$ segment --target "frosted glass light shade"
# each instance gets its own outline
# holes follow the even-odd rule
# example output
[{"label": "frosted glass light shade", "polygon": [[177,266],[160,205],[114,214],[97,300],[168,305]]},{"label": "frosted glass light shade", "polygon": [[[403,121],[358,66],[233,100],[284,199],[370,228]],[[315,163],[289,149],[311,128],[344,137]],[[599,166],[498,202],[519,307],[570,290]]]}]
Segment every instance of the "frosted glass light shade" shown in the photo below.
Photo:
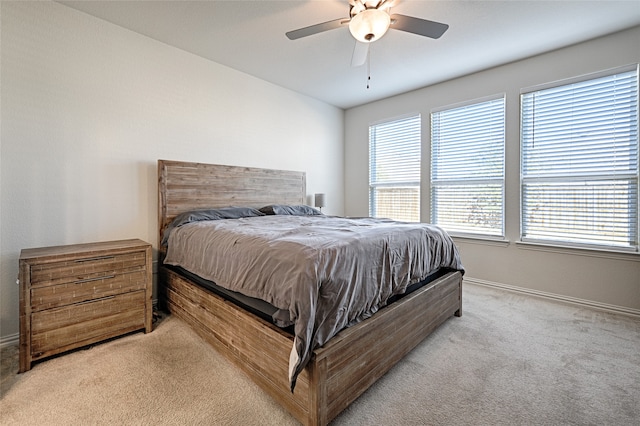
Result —
[{"label": "frosted glass light shade", "polygon": [[389,28],[390,22],[390,15],[383,10],[373,9],[367,9],[355,15],[350,21],[349,26],[350,32],[358,41],[368,43],[376,40],[383,36]]}]

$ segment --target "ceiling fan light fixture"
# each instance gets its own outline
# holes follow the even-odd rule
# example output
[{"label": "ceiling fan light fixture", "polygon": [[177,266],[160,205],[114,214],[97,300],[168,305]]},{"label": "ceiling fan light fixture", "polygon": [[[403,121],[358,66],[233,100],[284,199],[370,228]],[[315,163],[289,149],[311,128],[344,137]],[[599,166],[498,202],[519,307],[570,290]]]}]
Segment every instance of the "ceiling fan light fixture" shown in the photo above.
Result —
[{"label": "ceiling fan light fixture", "polygon": [[390,24],[390,15],[386,11],[378,9],[366,9],[353,16],[349,23],[349,28],[351,33],[358,41],[368,43],[376,40],[382,37],[388,29]]}]

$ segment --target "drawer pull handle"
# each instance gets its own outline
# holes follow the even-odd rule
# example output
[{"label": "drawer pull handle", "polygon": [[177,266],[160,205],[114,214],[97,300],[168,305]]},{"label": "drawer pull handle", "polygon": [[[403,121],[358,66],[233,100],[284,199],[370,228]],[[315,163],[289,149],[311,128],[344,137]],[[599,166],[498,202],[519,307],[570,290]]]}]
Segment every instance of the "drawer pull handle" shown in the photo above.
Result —
[{"label": "drawer pull handle", "polygon": [[84,279],[76,281],[75,280],[75,284],[79,284],[88,282],[97,281],[115,278],[115,275],[108,275],[110,276],[106,276],[91,278]]},{"label": "drawer pull handle", "polygon": [[95,261],[100,260],[113,259],[116,257],[114,256],[99,256],[97,257],[87,258],[79,259],[75,260],[76,263],[87,262]]},{"label": "drawer pull handle", "polygon": [[116,297],[114,296],[107,296],[99,298],[88,300],[81,302],[76,303],[75,305],[81,305],[86,304],[93,303],[106,300],[113,299]]}]

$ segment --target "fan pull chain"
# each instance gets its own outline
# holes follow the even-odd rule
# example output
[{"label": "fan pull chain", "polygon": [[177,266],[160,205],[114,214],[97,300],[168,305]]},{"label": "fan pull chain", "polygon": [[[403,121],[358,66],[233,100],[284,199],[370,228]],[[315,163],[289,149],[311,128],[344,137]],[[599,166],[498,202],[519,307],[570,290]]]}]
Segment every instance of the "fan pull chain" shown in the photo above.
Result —
[{"label": "fan pull chain", "polygon": [[369,50],[367,54],[367,83],[366,88],[368,89],[370,88],[371,76],[371,71],[370,60],[371,54],[371,50],[369,47]]}]

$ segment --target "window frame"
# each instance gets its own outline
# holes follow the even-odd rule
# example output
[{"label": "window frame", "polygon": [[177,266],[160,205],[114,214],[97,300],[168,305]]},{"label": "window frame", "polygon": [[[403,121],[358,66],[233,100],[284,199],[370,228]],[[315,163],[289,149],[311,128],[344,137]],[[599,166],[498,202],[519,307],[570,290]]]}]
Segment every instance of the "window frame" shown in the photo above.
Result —
[{"label": "window frame", "polygon": [[443,226],[451,236],[456,237],[477,240],[506,241],[506,155],[507,97],[505,92],[502,92],[466,101],[435,108],[430,111],[430,180],[429,199],[430,205],[429,214],[430,222],[440,226],[437,222],[435,215],[434,188],[439,185],[433,183],[439,181],[434,178],[434,114],[446,111],[502,100],[502,129],[501,176],[486,178],[482,178],[462,180],[457,180],[462,186],[465,182],[469,182],[477,184],[500,182],[500,198],[501,202],[500,211],[500,229],[496,233],[450,230]]},{"label": "window frame", "polygon": [[[524,96],[528,94],[590,81],[630,72],[635,72],[636,88],[640,86],[639,64],[632,64],[551,82],[520,89],[519,129],[520,135],[520,146],[519,160],[520,166],[519,199],[519,244],[554,248],[571,249],[638,254],[640,250],[640,132],[640,100],[636,90],[636,144],[635,148],[636,160],[636,172],[625,175],[635,180],[636,193],[635,220],[631,222],[635,226],[636,246],[625,246],[592,242],[580,242],[558,239],[548,239],[525,236],[525,183],[534,182],[561,182],[563,178],[559,173],[552,177],[542,176],[537,179],[531,178],[525,178],[525,126],[523,112]],[[592,172],[584,173],[589,176],[583,178],[565,177],[563,182],[596,182],[603,173]]]},{"label": "window frame", "polygon": [[[404,220],[417,223],[421,221],[422,167],[422,116],[420,112],[413,112],[402,115],[376,121],[369,124],[368,131],[368,188],[369,192],[368,199],[369,206],[368,209],[370,217],[384,217],[389,218],[400,217],[401,215],[396,216],[394,215],[380,216],[376,211],[376,189],[385,187],[390,188],[396,187],[398,188],[407,187],[417,189],[417,199],[416,201],[417,215],[414,220]],[[407,120],[416,120],[417,129],[418,133],[418,142],[417,146],[418,150],[417,159],[418,164],[417,171],[418,175],[416,180],[404,181],[399,179],[393,182],[372,182],[373,168],[375,160],[372,158],[377,157],[372,146],[375,142],[372,141],[372,128],[384,125],[391,125],[396,122],[406,121]]]}]

